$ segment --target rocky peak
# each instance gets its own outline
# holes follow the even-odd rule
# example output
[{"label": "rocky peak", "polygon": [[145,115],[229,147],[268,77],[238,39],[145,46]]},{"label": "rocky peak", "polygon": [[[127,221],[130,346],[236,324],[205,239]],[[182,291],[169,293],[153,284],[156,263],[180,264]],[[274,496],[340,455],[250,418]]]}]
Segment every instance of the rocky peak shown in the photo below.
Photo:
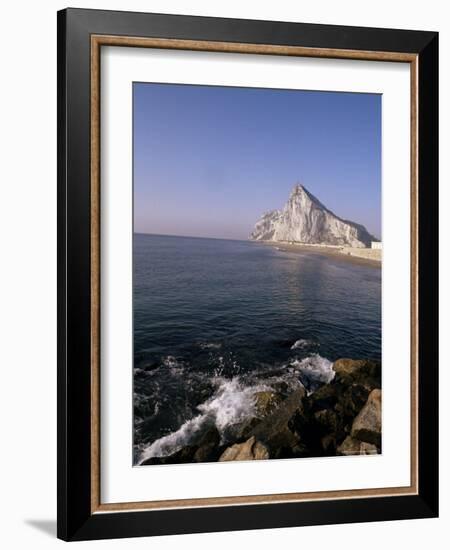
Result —
[{"label": "rocky peak", "polygon": [[298,194],[302,194],[301,193],[306,191],[305,186],[304,188],[303,184],[297,183],[293,188],[291,193],[291,197]]},{"label": "rocky peak", "polygon": [[313,194],[302,184],[297,183],[292,190],[289,198],[289,202],[302,202],[306,205],[311,207],[315,206],[323,209],[327,211],[329,210]]},{"label": "rocky peak", "polygon": [[361,225],[340,218],[332,212],[302,184],[298,183],[293,188],[287,202],[282,210],[275,210],[265,213],[256,224],[250,238],[256,240],[283,241],[291,241],[308,244],[322,244],[348,246],[360,248],[370,246],[370,242],[376,239]]}]

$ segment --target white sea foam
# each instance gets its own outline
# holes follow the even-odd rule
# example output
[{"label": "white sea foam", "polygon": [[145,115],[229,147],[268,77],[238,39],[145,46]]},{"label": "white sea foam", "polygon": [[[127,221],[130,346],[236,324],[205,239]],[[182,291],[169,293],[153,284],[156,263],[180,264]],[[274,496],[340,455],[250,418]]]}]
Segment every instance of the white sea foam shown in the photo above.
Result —
[{"label": "white sea foam", "polygon": [[167,369],[171,375],[176,376],[181,375],[184,369],[185,365],[182,361],[173,356],[169,355],[162,359],[162,366]]},{"label": "white sea foam", "polygon": [[214,379],[217,389],[213,396],[198,407],[200,414],[185,422],[178,430],[155,441],[143,451],[140,457],[140,462],[152,457],[163,457],[173,454],[185,446],[196,441],[201,434],[210,426],[215,425],[222,437],[230,427],[239,423],[255,414],[255,393],[268,389],[268,385],[260,384],[249,386],[243,385],[239,378],[225,379],[219,377]]},{"label": "white sea foam", "polygon": [[319,345],[310,340],[306,339],[299,339],[291,346],[290,350],[300,349],[304,349],[310,347],[311,347]]},{"label": "white sea foam", "polygon": [[185,422],[177,431],[167,435],[157,440],[145,449],[143,451],[140,457],[140,462],[152,457],[163,457],[172,454],[188,444],[190,440],[204,428],[207,418],[203,415],[199,415]]},{"label": "white sea foam", "polygon": [[254,395],[259,391],[264,391],[268,387],[260,384],[249,386],[243,385],[238,377],[229,380],[223,379],[219,381],[218,388],[214,395],[204,403],[197,408],[207,416],[212,417],[218,430],[222,433],[230,426],[238,423],[253,415],[254,411]]},{"label": "white sea foam", "polygon": [[168,355],[163,359],[162,364],[167,367],[170,368],[178,368],[182,367],[182,363],[177,360],[174,356]]},{"label": "white sea foam", "polygon": [[314,354],[301,360],[295,360],[291,362],[291,366],[299,373],[302,381],[310,394],[321,385],[330,383],[333,379],[335,375],[332,362],[318,354]]},{"label": "white sea foam", "polygon": [[199,344],[201,349],[220,349],[222,346],[223,345],[219,342],[202,342]]}]

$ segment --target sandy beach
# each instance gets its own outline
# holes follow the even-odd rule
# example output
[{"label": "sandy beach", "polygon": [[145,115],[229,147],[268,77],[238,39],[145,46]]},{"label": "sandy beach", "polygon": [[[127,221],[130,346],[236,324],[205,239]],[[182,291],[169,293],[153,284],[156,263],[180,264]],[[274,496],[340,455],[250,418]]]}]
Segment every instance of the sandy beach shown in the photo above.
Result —
[{"label": "sandy beach", "polygon": [[[381,268],[381,250],[368,249],[361,249],[345,247],[339,247],[320,245],[310,245],[298,243],[287,243],[268,241],[261,241],[263,244],[272,246],[279,250],[297,253],[310,253],[322,255],[331,256],[335,259],[353,263],[353,264],[371,266],[377,268]],[[370,255],[371,257],[366,257]]]}]

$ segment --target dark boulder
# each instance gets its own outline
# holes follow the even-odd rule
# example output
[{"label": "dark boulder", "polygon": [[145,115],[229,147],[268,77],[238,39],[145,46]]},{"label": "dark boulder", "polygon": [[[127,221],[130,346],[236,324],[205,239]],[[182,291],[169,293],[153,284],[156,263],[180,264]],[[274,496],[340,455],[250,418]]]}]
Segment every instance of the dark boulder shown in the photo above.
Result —
[{"label": "dark boulder", "polygon": [[334,362],[333,369],[336,374],[335,379],[347,385],[355,383],[363,385],[370,389],[379,388],[381,387],[381,365],[379,362],[371,360],[358,360],[343,358]]},{"label": "dark boulder", "polygon": [[220,445],[221,438],[219,433],[216,427],[211,427],[205,434],[201,439],[195,452],[193,458],[193,462],[208,462],[217,461],[221,453],[222,449]]},{"label": "dark boulder", "polygon": [[258,417],[262,418],[273,412],[280,404],[283,400],[280,395],[272,391],[262,391],[255,394],[255,409]]},{"label": "dark boulder", "polygon": [[[340,359],[334,363],[333,368],[336,374],[335,378],[328,384],[324,385],[303,400],[303,410],[293,420],[295,427],[295,431],[302,434],[302,441],[308,448],[312,456],[328,455],[335,455],[338,448],[350,434],[355,419],[365,405],[372,390],[381,386],[381,369],[380,364],[374,361],[362,360]],[[364,441],[369,443],[377,439],[370,436],[364,435]]]},{"label": "dark boulder", "polygon": [[270,454],[270,458],[284,458],[293,456],[302,450],[301,441],[301,435],[297,432],[295,424],[291,422],[292,418],[297,414],[301,415],[303,408],[303,400],[305,396],[305,389],[299,389],[292,393],[287,399],[280,403],[276,410],[264,418],[255,428],[250,431],[252,436],[266,446]]}]

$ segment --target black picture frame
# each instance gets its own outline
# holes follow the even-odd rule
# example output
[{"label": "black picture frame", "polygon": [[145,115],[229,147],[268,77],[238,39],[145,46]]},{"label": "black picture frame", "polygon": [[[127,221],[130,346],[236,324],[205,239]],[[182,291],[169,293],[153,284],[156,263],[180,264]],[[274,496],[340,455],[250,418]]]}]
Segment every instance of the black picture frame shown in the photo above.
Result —
[{"label": "black picture frame", "polygon": [[[64,540],[80,540],[267,528],[436,517],[438,511],[438,33],[430,32],[184,16],[77,9],[66,9],[58,13],[58,366],[58,537]],[[90,87],[91,35],[107,35],[305,47],[360,51],[402,52],[416,55],[418,63],[418,244],[418,407],[418,491],[415,495],[239,505],[92,513],[91,424],[91,248],[91,208]]]}]

